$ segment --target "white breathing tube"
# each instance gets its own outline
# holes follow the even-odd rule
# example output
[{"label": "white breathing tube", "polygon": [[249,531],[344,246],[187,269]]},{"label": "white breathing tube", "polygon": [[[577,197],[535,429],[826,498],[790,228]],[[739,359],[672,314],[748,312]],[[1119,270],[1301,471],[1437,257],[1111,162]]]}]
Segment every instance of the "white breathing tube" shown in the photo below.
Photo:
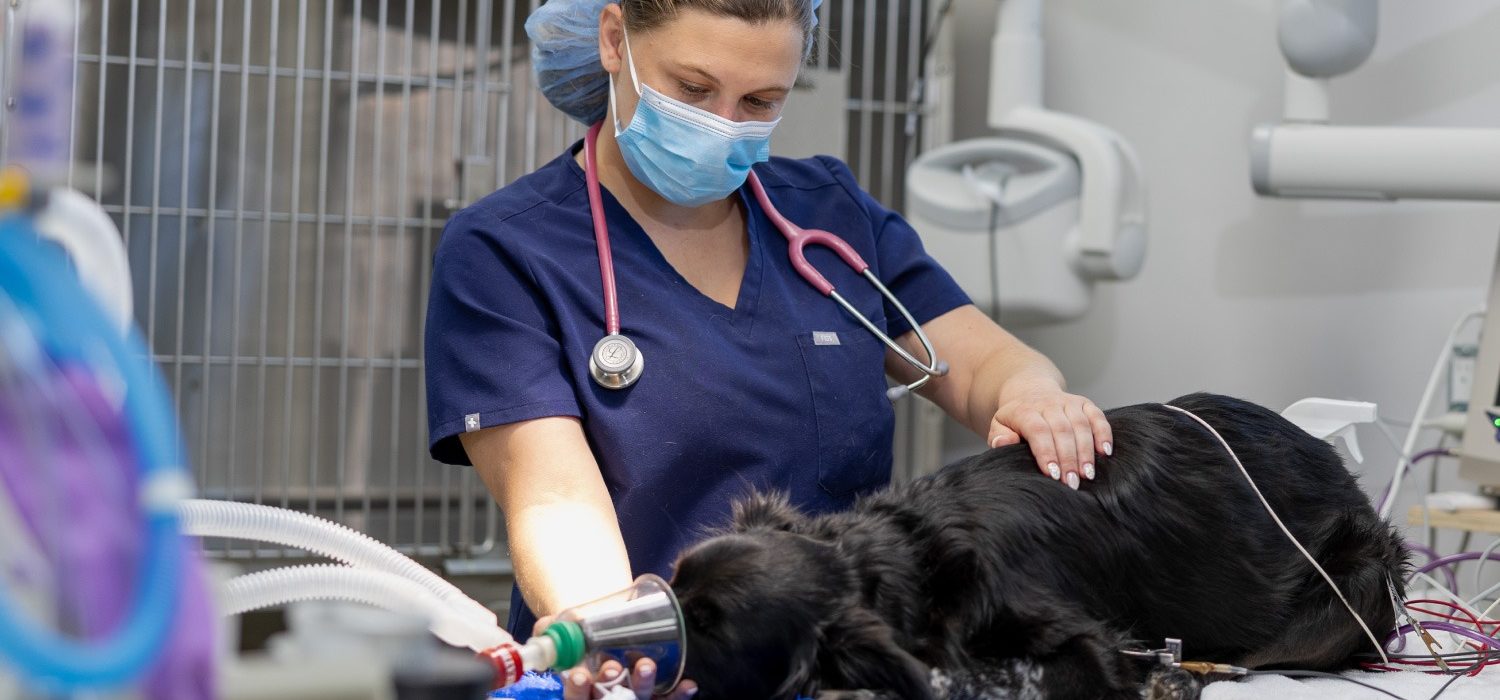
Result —
[{"label": "white breathing tube", "polygon": [[122,236],[112,219],[98,203],[77,191],[65,188],[54,188],[47,193],[47,206],[37,213],[35,224],[37,232],[63,246],[77,270],[79,281],[93,296],[116,329],[122,333],[131,327],[133,316],[130,269]]},{"label": "white breathing tube", "polygon": [[389,574],[411,582],[459,615],[499,631],[497,616],[494,612],[466,595],[455,586],[394,549],[366,535],[339,524],[309,514],[268,506],[234,502],[191,499],[181,503],[179,511],[184,534],[191,536],[233,538],[273,543],[300,548],[344,563],[356,568]]},{"label": "white breathing tube", "polygon": [[288,567],[239,576],[226,583],[221,601],[222,614],[230,616],[292,602],[316,600],[344,600],[371,605],[395,612],[420,614],[427,619],[432,633],[448,644],[480,652],[510,641],[510,636],[494,625],[473,617],[434,596],[422,585],[393,573],[323,564]]},{"label": "white breathing tube", "polygon": [[221,605],[226,616],[292,602],[316,600],[343,600],[367,604],[397,612],[415,612],[427,618],[430,631],[448,644],[471,649],[497,668],[496,684],[498,688],[517,682],[526,671],[552,668],[558,661],[558,650],[550,635],[537,635],[521,646],[499,625],[496,614],[429,570],[385,544],[353,529],[309,514],[269,506],[223,501],[192,499],[183,501],[178,512],[184,535],[244,539],[300,548],[347,564],[293,566],[236,577],[226,584]]}]

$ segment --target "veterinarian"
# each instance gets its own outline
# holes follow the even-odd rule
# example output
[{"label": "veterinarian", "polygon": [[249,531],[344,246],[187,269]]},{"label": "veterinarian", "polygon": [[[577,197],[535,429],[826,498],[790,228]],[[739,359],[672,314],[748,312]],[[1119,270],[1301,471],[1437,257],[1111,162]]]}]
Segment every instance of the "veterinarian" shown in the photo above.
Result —
[{"label": "veterinarian", "polygon": [[[551,0],[528,20],[540,84],[554,105],[594,129],[598,194],[591,198],[585,143],[453,216],[437,250],[425,338],[431,455],[442,462],[474,466],[503,511],[518,582],[508,627],[525,638],[537,618],[620,589],[642,572],[668,576],[678,551],[726,521],[734,498],[753,488],[781,490],[808,513],[838,510],[889,481],[894,418],[886,382],[917,383],[935,363],[893,299],[908,310],[948,369],[917,390],[995,446],[1028,441],[1040,468],[1066,489],[1094,476],[1095,455],[1111,453],[1111,431],[1101,411],[1085,397],[1068,393],[1056,367],[976,310],[950,276],[924,252],[917,234],[902,218],[864,193],[842,161],[768,159],[768,141],[814,36],[814,0]],[[849,244],[891,294],[891,299],[826,247],[807,246],[807,259],[843,297],[915,360],[905,359],[812,284],[788,261],[788,242],[770,217],[777,211],[797,227],[828,230]],[[568,679],[568,697],[587,697],[587,673]],[[648,660],[633,670],[633,688],[651,688]],[[746,178],[752,164],[770,207],[758,200]],[[618,332],[606,320],[611,296],[618,298]],[[611,266],[616,293],[609,294],[600,273]],[[695,686],[685,680],[676,695],[687,696]],[[603,223],[604,250],[594,223]]]}]

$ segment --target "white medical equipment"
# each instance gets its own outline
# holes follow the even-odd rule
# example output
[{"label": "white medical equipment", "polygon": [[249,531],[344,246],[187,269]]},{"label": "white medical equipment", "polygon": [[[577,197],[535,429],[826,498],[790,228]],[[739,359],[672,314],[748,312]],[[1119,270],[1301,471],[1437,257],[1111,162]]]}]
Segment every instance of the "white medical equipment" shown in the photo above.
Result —
[{"label": "white medical equipment", "polygon": [[[1331,125],[1327,80],[1354,70],[1370,56],[1378,36],[1378,7],[1374,0],[1282,0],[1278,31],[1279,42],[1287,64],[1282,124],[1256,126],[1250,142],[1251,182],[1256,192],[1265,196],[1372,200],[1427,199],[1470,201],[1500,201],[1500,128],[1368,127]],[[1460,477],[1492,487],[1500,487],[1500,407],[1500,319],[1486,315],[1461,447]],[[1488,300],[1492,310],[1500,299],[1500,259],[1497,255]],[[1410,455],[1422,423],[1414,422],[1400,450]],[[1419,411],[1424,418],[1441,367],[1434,370]],[[1399,487],[1406,460],[1398,466],[1394,489]],[[1388,513],[1396,500],[1392,495],[1382,507],[1382,516]]]},{"label": "white medical equipment", "polygon": [[[816,229],[804,229],[789,221],[774,206],[752,170],[747,177],[750,187],[762,210],[787,240],[790,263],[803,279],[825,296],[834,300],[864,327],[922,375],[915,381],[889,389],[887,395],[893,401],[924,386],[930,379],[948,373],[947,365],[937,359],[934,348],[922,329],[905,307],[878,279],[851,246],[833,233]],[[592,377],[603,388],[624,389],[634,384],[641,376],[644,366],[643,355],[631,340],[620,333],[620,319],[606,219],[603,211],[594,146],[603,123],[599,122],[590,129],[585,139],[585,176],[603,287],[606,335],[598,341],[590,354],[589,365]],[[928,358],[925,363],[915,358],[836,292],[833,285],[806,260],[803,251],[808,244],[826,246],[858,273],[865,277],[902,316],[914,331]]]},{"label": "white medical equipment", "polygon": [[1355,127],[1330,124],[1328,79],[1354,70],[1366,60],[1374,48],[1378,25],[1378,9],[1375,0],[1282,0],[1278,39],[1287,64],[1282,124],[1256,126],[1251,137],[1251,180],[1256,192],[1266,196],[1319,198],[1500,200],[1500,129],[1413,127]]},{"label": "white medical equipment", "polygon": [[1485,315],[1480,334],[1480,343],[1459,453],[1460,458],[1459,477],[1480,484],[1483,491],[1490,495],[1500,495],[1500,314],[1494,311],[1500,308],[1500,251],[1492,271]]},{"label": "white medical equipment", "polygon": [[[20,565],[46,564],[58,589],[56,614],[30,615],[37,606],[35,595],[10,596],[13,570],[8,560],[0,577],[0,689],[16,678],[26,691],[46,695],[112,691],[201,676],[212,669],[202,657],[172,659],[175,643],[190,645],[208,629],[184,613],[199,599],[193,590],[199,572],[180,535],[175,505],[194,489],[182,459],[167,395],[139,337],[92,299],[74,272],[84,270],[48,243],[104,249],[120,245],[109,221],[82,195],[29,190],[25,176],[10,168],[0,174],[0,416],[8,434],[1,438],[0,500],[9,501],[7,537],[35,539],[10,553]],[[58,218],[71,232],[43,231],[40,223],[51,209],[67,208]],[[106,627],[96,622],[109,613],[119,618]],[[102,262],[93,272],[108,274],[109,264]]]},{"label": "white medical equipment", "polygon": [[1282,411],[1282,416],[1308,433],[1332,444],[1335,438],[1341,439],[1351,456],[1358,462],[1363,462],[1363,456],[1357,440],[1356,425],[1373,423],[1378,419],[1376,403],[1311,397],[1297,401]]},{"label": "white medical equipment", "polygon": [[1096,280],[1131,280],[1141,269],[1146,251],[1145,179],[1133,150],[1118,134],[1099,124],[1042,107],[1041,0],[1003,0],[993,43],[988,123],[999,136],[966,140],[936,148],[920,156],[908,170],[908,217],[931,254],[951,272],[980,308],[1000,313],[1008,326],[1066,321],[1087,311]]}]

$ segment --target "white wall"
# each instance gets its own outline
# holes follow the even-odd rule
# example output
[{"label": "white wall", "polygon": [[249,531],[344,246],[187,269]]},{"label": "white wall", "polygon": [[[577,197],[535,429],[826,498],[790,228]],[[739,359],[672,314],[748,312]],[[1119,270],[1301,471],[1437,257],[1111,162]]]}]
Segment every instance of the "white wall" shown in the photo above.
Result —
[{"label": "white wall", "polygon": [[[1143,273],[1130,283],[1101,287],[1093,310],[1078,322],[1020,333],[1059,364],[1076,390],[1107,406],[1166,399],[1198,389],[1234,394],[1278,409],[1310,395],[1375,400],[1386,417],[1409,419],[1448,327],[1461,313],[1483,302],[1500,228],[1500,205],[1437,203],[1336,203],[1259,199],[1249,186],[1247,146],[1251,125],[1278,119],[1284,63],[1275,42],[1275,1],[1047,0],[1045,102],[1111,126],[1135,146],[1144,164],[1149,190],[1151,247]],[[1441,3],[1381,2],[1380,42],[1372,59],[1332,88],[1333,118],[1342,123],[1500,126],[1500,3],[1490,0],[1451,0]],[[960,0],[949,30],[958,32],[956,139],[981,135],[995,0]],[[1366,490],[1380,491],[1393,468],[1395,452],[1372,430],[1362,436]],[[979,443],[950,430],[950,455],[972,452]]]}]

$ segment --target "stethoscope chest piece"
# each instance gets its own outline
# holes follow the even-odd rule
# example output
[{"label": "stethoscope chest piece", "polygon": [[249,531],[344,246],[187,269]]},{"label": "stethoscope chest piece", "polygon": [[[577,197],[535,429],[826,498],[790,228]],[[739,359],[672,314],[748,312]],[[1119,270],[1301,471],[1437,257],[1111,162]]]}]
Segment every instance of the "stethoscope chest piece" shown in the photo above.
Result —
[{"label": "stethoscope chest piece", "polygon": [[634,384],[640,377],[643,371],[644,361],[641,353],[635,344],[628,338],[619,334],[610,334],[600,339],[594,347],[589,359],[589,367],[592,377],[600,386],[611,389],[624,389]]}]

